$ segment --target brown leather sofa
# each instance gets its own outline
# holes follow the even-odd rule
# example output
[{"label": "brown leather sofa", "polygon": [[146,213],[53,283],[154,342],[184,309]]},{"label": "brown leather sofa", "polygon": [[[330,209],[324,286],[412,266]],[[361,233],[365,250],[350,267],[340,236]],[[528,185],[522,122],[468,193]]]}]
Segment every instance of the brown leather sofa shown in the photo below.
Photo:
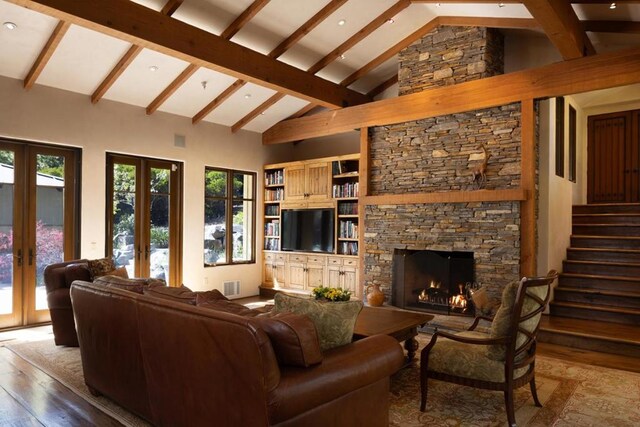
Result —
[{"label": "brown leather sofa", "polygon": [[401,367],[404,357],[401,347],[393,338],[381,335],[367,338],[323,352],[321,362],[308,367],[294,367],[279,363],[268,335],[252,318],[212,309],[158,298],[77,280],[71,289],[86,384],[93,393],[105,395],[120,405],[158,426],[324,426],[388,426],[389,383],[391,375]]},{"label": "brown leather sofa", "polygon": [[78,342],[74,320],[74,316],[70,296],[70,289],[71,283],[75,280],[91,281],[91,278],[86,259],[79,259],[48,265],[44,271],[44,282],[47,294],[47,302],[50,313],[54,337],[55,344],[76,347],[78,346]]}]

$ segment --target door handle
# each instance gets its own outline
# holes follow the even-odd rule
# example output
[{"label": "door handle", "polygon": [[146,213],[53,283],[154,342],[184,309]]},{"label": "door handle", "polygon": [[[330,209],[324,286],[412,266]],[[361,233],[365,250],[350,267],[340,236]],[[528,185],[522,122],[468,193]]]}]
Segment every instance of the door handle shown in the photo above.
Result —
[{"label": "door handle", "polygon": [[34,253],[33,255],[33,250],[31,247],[29,250],[29,265],[30,267],[33,263]]},{"label": "door handle", "polygon": [[141,259],[141,252],[140,245],[138,245],[137,250],[137,256],[139,262]]},{"label": "door handle", "polygon": [[22,266],[23,258],[22,254],[22,250],[20,249],[18,249],[17,253],[18,254],[13,256],[17,259],[17,266],[20,267]]},{"label": "door handle", "polygon": [[145,260],[148,260],[149,258],[150,253],[149,248],[146,244],[145,247]]}]

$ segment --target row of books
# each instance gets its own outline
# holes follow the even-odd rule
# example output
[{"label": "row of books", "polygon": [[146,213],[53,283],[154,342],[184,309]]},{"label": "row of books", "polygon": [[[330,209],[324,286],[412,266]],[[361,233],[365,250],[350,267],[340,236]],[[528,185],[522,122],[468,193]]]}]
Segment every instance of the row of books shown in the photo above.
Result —
[{"label": "row of books", "polygon": [[265,172],[265,185],[283,185],[284,183],[284,175],[283,170],[277,170],[273,171]]},{"label": "row of books", "polygon": [[357,215],[358,213],[358,203],[356,202],[342,202],[338,204],[338,214],[341,215]]},{"label": "row of books", "polygon": [[332,194],[334,198],[357,197],[359,197],[358,182],[352,182],[354,183],[349,183],[333,185]]},{"label": "row of books", "polygon": [[274,220],[265,224],[265,236],[280,236],[280,224],[278,220]]},{"label": "row of books", "polygon": [[339,245],[339,253],[345,255],[358,255],[358,242],[341,242]]},{"label": "row of books", "polygon": [[267,250],[279,250],[279,239],[272,238],[267,237],[265,240],[264,249]]},{"label": "row of books", "polygon": [[267,201],[279,201],[284,199],[284,189],[280,188],[276,188],[278,189],[265,189],[265,195],[264,200]]},{"label": "row of books", "polygon": [[353,221],[340,221],[339,226],[339,238],[357,238],[358,234],[358,224]]},{"label": "row of books", "polygon": [[268,216],[279,216],[280,212],[280,206],[278,205],[269,205],[265,206],[265,215]]}]

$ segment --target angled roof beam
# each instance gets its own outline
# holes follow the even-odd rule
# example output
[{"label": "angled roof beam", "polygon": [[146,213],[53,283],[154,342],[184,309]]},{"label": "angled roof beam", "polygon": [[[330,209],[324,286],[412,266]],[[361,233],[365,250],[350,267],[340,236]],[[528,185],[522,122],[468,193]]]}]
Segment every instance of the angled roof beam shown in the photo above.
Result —
[{"label": "angled roof beam", "polygon": [[55,28],[47,42],[41,51],[38,57],[32,66],[23,83],[25,89],[29,89],[33,86],[55,51],[71,24],[64,21],[60,21]]},{"label": "angled roof beam", "polygon": [[353,105],[369,102],[370,98],[355,91],[350,90],[316,76],[310,75],[302,70],[226,40],[193,26],[166,16],[133,2],[126,0],[111,0],[107,2],[100,0],[6,0],[12,3],[27,7],[38,12],[44,13],[140,45],[191,63],[254,82],[263,86],[330,107]]},{"label": "angled roof beam", "polygon": [[[321,70],[334,61],[347,51],[372,33],[411,4],[410,0],[400,0],[336,48],[307,70],[308,73],[314,74]],[[268,100],[246,115],[232,126],[232,131],[234,132],[241,128],[274,104],[284,97],[279,94],[275,94]]]},{"label": "angled roof beam", "polygon": [[237,80],[220,94],[211,102],[192,118],[192,123],[195,124],[199,122],[219,105],[232,95],[243,86],[246,82],[242,80]]},{"label": "angled roof beam", "polygon": [[595,50],[582,27],[569,1],[545,0],[523,0],[524,4],[535,20],[541,25],[547,36],[556,47],[565,60],[579,58],[588,55],[594,54]]},{"label": "angled roof beam", "polygon": [[440,16],[438,19],[441,26],[472,26],[494,28],[530,29],[542,29],[541,25],[534,19],[522,18],[480,17],[455,16]]},{"label": "angled roof beam", "polygon": [[640,83],[640,47],[614,52],[604,53],[497,76],[419,92],[357,106],[329,111],[306,117],[280,122],[263,134],[263,144],[283,143],[344,132],[365,126],[379,126],[504,105],[524,99],[553,97]]},{"label": "angled roof beam", "polygon": [[[275,59],[281,55],[303,37],[311,31],[348,0],[332,0],[324,7],[275,48],[270,52],[268,56]],[[206,106],[203,110],[196,114],[192,120],[194,124],[198,122],[221,104],[212,102]],[[240,89],[246,82],[238,80],[224,91],[234,89],[232,93]],[[197,116],[200,119],[196,120]]]},{"label": "angled roof beam", "polygon": [[[133,44],[118,62],[94,92],[91,97],[91,101],[94,105],[99,101],[133,61],[142,50],[141,45]],[[183,2],[183,0],[168,0],[160,13],[167,16],[171,16]]]},{"label": "angled roof beam", "polygon": [[[178,89],[201,67],[190,63],[181,74],[174,79],[146,108],[146,114],[149,115],[153,113]],[[223,33],[222,37],[228,40],[234,35],[256,14],[270,1],[268,0],[255,0],[244,12],[235,19]]]}]

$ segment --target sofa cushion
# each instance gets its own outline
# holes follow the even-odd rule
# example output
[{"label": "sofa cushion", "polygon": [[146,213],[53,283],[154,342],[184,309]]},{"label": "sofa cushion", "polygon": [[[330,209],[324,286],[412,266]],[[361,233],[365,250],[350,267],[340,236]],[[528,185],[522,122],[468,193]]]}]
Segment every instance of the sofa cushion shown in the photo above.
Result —
[{"label": "sofa cushion", "polygon": [[205,308],[229,313],[245,317],[253,317],[258,316],[261,312],[254,310],[250,309],[241,304],[236,303],[225,299],[212,299],[208,300],[203,301],[205,302],[196,303],[197,306]]},{"label": "sofa cushion", "polygon": [[87,281],[91,281],[91,274],[89,269],[87,263],[73,263],[66,266],[64,270],[65,280],[67,286],[70,286],[73,281],[78,280]]},{"label": "sofa cushion", "polygon": [[126,267],[119,267],[107,273],[106,275],[117,276],[123,278],[129,278],[128,273],[126,269]]},{"label": "sofa cushion", "polygon": [[264,330],[269,337],[278,361],[280,365],[294,366],[299,367],[308,367],[322,362],[322,354],[316,329],[313,323],[309,317],[292,313],[267,313],[251,319],[250,323]]},{"label": "sofa cushion", "polygon": [[163,281],[151,278],[125,278],[115,275],[107,275],[96,278],[95,283],[111,288],[116,288],[126,290],[137,293],[142,294],[144,293],[144,289],[149,288],[153,288],[165,285]]},{"label": "sofa cushion", "polygon": [[279,313],[288,312],[306,315],[312,320],[316,328],[322,351],[347,344],[352,341],[353,333],[357,317],[362,309],[363,305],[362,301],[357,300],[351,301],[329,302],[322,302],[309,298],[304,298],[292,296],[282,293],[277,293],[274,299],[276,303],[271,313]]},{"label": "sofa cushion", "polygon": [[217,289],[206,291],[196,291],[196,306],[210,300],[230,300],[225,296]]},{"label": "sofa cushion", "polygon": [[102,258],[101,259],[89,260],[87,263],[91,276],[91,280],[95,280],[95,278],[109,274],[111,271],[115,270],[115,264],[112,258]]},{"label": "sofa cushion", "polygon": [[194,305],[196,304],[196,293],[192,291],[184,285],[180,287],[158,287],[160,286],[145,287],[142,293],[153,297]]}]

